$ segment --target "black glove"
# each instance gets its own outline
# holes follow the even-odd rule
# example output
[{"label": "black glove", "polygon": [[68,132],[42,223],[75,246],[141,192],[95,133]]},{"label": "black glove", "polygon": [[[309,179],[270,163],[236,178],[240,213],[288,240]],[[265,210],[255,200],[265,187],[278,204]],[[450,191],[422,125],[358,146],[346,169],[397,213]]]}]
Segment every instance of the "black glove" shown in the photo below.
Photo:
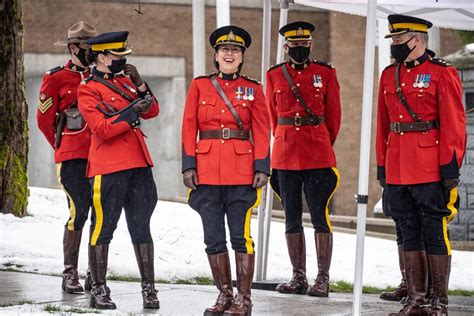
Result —
[{"label": "black glove", "polygon": [[443,178],[442,180],[442,184],[445,190],[448,192],[450,191],[458,185],[460,180],[458,179],[460,178]]},{"label": "black glove", "polygon": [[253,186],[254,188],[258,188],[262,187],[266,185],[268,181],[268,175],[262,172],[256,172],[254,176]]},{"label": "black glove", "polygon": [[148,96],[144,99],[142,99],[136,102],[132,107],[132,108],[135,112],[139,114],[142,113],[146,113],[150,108],[152,104],[152,98]]},{"label": "black glove", "polygon": [[128,76],[132,82],[137,88],[143,85],[144,83],[139,74],[137,69],[134,65],[130,64],[126,64],[124,67],[124,74]]},{"label": "black glove", "polygon": [[386,187],[386,179],[387,178],[383,177],[379,179],[378,179],[380,186],[385,189]]},{"label": "black glove", "polygon": [[136,112],[130,108],[125,111],[119,114],[116,119],[111,123],[114,124],[124,121],[126,122],[133,128],[140,126],[140,121],[138,116]]},{"label": "black glove", "polygon": [[196,169],[189,169],[183,172],[183,182],[185,186],[193,190],[196,190],[197,188],[198,182]]}]

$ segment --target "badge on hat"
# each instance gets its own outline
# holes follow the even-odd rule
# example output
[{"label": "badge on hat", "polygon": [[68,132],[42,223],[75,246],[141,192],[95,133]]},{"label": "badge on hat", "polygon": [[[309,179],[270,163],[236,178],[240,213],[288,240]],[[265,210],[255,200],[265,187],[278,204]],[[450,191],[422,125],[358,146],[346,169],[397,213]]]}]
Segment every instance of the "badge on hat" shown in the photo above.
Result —
[{"label": "badge on hat", "polygon": [[414,81],[413,86],[415,88],[428,88],[430,83],[431,75],[432,74],[419,74],[415,77]]},{"label": "badge on hat", "polygon": [[322,88],[323,86],[322,79],[320,75],[313,75],[313,86],[316,88]]}]

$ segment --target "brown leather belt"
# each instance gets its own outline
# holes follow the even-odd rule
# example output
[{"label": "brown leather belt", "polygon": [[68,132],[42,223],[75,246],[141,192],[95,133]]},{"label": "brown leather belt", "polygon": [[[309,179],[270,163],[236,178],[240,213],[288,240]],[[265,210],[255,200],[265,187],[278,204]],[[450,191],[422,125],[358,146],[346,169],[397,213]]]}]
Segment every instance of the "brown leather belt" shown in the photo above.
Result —
[{"label": "brown leather belt", "polygon": [[395,133],[398,134],[402,132],[423,132],[427,131],[431,129],[439,129],[439,122],[440,121],[437,120],[433,121],[426,121],[414,122],[410,123],[410,122],[405,123],[397,122],[390,123],[390,130]]},{"label": "brown leather belt", "polygon": [[210,130],[200,131],[199,134],[199,138],[202,139],[223,139],[225,140],[230,139],[234,139],[247,140],[250,138],[250,134],[248,130],[232,130],[228,128],[224,128],[220,130]]},{"label": "brown leather belt", "polygon": [[325,123],[325,117],[323,116],[297,116],[293,117],[278,117],[278,125],[292,125],[296,126],[311,125],[317,125]]}]

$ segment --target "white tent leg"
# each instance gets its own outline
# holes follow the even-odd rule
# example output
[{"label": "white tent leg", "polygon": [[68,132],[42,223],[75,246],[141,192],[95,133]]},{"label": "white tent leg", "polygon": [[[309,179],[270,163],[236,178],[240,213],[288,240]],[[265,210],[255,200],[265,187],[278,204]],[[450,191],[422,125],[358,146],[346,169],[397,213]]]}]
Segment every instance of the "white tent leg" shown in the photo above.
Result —
[{"label": "white tent leg", "polygon": [[358,205],[357,214],[357,237],[353,302],[353,315],[361,315],[363,276],[364,243],[366,224],[366,218],[368,194],[368,184],[370,161],[370,150],[371,128],[374,70],[375,41],[376,33],[376,16],[377,0],[368,0],[367,15],[364,71],[363,100],[361,128],[361,139],[359,171],[359,179],[357,201]]},{"label": "white tent leg", "polygon": [[[271,222],[271,210],[272,204],[268,205],[269,195],[271,198],[272,192],[271,187],[268,185],[264,187],[262,194],[263,199],[258,209],[258,247],[259,251],[257,252],[256,265],[256,271],[255,275],[256,281],[261,281],[265,279],[263,267],[268,254],[265,240],[266,238],[267,224],[269,229],[268,219],[269,217]],[[266,84],[266,71],[270,65],[271,35],[271,11],[272,7],[271,0],[263,0],[263,32],[262,39],[263,37],[262,46],[262,76],[261,74],[263,88]]]},{"label": "white tent leg", "polygon": [[194,0],[192,6],[193,40],[193,76],[196,77],[200,75],[205,74],[205,46],[205,5],[204,0]]},{"label": "white tent leg", "polygon": [[217,28],[228,25],[230,25],[230,0],[216,0],[216,20]]}]

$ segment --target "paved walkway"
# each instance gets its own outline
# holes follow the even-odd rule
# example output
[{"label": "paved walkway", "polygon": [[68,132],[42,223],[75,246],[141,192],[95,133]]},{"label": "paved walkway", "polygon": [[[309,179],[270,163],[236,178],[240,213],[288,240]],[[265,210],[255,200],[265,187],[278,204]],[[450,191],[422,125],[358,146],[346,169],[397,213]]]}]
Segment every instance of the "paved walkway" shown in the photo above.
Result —
[{"label": "paved walkway", "polygon": [[[213,303],[217,295],[216,287],[210,286],[157,284],[161,306],[160,310],[146,310],[142,308],[140,283],[136,282],[111,281],[107,283],[111,289],[111,296],[119,308],[115,311],[102,313],[124,314],[128,315],[143,314],[170,315],[176,316],[201,315],[204,309]],[[61,306],[64,311],[72,307],[87,308],[89,304],[89,294],[67,294],[60,291],[61,278],[57,277],[15,272],[0,272],[0,307],[9,304],[15,304],[26,301],[41,305],[39,310],[36,304],[36,313],[49,304]],[[329,298],[315,298],[304,295],[284,295],[273,291],[253,290],[254,316],[263,315],[350,315],[352,311],[352,295],[332,293]],[[396,311],[402,306],[398,303],[388,302],[378,299],[376,295],[363,295],[362,315],[386,315],[390,312]],[[450,297],[449,315],[454,316],[474,315],[474,297]],[[20,310],[16,311],[14,306],[0,308],[0,315],[20,314]],[[29,305],[22,305],[21,314],[25,314]]]}]

